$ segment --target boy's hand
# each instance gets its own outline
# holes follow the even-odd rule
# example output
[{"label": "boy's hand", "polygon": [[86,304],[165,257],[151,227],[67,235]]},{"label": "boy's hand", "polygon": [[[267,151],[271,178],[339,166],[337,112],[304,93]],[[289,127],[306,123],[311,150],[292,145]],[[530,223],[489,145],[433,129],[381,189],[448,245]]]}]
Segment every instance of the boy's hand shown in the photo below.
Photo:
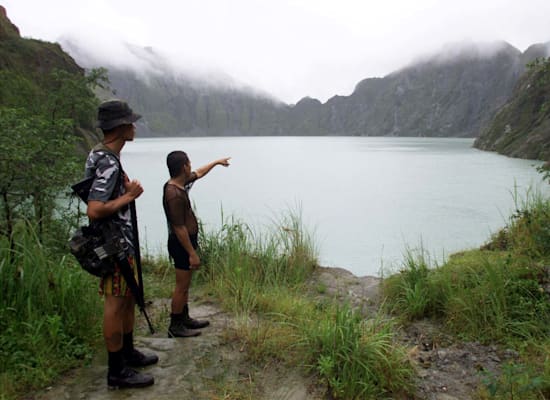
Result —
[{"label": "boy's hand", "polygon": [[194,253],[190,255],[189,258],[190,269],[194,270],[200,268],[200,263],[201,265],[200,259],[196,253]]},{"label": "boy's hand", "polygon": [[228,167],[230,165],[229,161],[231,158],[232,157],[227,157],[225,158],[219,159],[217,162],[217,164],[222,165],[226,167]]}]

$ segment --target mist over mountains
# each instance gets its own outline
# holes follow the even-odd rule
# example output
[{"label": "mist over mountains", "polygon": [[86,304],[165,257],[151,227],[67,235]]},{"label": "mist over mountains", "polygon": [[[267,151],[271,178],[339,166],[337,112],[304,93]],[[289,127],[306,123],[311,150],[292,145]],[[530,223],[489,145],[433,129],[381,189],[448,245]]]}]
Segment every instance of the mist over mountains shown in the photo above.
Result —
[{"label": "mist over mountains", "polygon": [[476,137],[509,98],[520,77],[525,71],[525,65],[536,58],[549,56],[550,43],[533,45],[523,52],[505,42],[484,44],[470,43],[449,44],[440,53],[418,59],[410,65],[381,78],[368,78],[358,83],[350,96],[334,96],[324,103],[307,97],[292,105],[286,104],[268,95],[236,82],[220,72],[200,74],[173,64],[153,49],[121,44],[117,57],[98,57],[93,51],[65,37],[61,42],[63,48],[84,68],[101,67],[108,68],[112,93],[98,93],[103,99],[115,96],[127,99],[137,111],[145,115],[139,129],[142,136],[190,136],[313,135]]}]

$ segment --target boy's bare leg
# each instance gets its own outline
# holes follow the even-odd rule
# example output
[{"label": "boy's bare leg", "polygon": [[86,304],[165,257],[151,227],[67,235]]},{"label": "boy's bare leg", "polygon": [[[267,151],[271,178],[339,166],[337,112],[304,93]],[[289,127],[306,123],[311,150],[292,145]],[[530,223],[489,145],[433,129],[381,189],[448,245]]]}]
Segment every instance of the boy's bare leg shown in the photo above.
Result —
[{"label": "boy's bare leg", "polygon": [[171,308],[172,314],[180,314],[184,311],[184,307],[188,302],[188,298],[189,290],[192,278],[193,271],[189,270],[176,269],[176,283],[172,298]]}]

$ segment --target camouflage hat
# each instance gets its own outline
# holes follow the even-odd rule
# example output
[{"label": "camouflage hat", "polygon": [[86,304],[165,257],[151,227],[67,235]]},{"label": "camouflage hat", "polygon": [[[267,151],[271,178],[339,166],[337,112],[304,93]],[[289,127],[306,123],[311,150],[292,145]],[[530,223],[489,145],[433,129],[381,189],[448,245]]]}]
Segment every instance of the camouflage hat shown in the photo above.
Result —
[{"label": "camouflage hat", "polygon": [[121,125],[131,124],[141,118],[141,115],[134,113],[133,111],[125,101],[117,99],[106,101],[100,104],[98,110],[98,120],[97,127],[104,130],[109,130]]}]

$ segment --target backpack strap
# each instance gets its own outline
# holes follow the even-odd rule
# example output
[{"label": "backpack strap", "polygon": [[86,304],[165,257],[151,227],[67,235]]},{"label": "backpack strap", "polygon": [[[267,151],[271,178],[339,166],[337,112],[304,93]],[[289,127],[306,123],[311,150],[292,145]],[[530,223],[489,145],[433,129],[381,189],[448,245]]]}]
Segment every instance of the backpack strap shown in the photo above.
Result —
[{"label": "backpack strap", "polygon": [[114,152],[109,148],[101,141],[92,148],[92,152],[97,153],[101,151],[109,154],[113,156],[119,168],[119,172],[117,178],[115,189],[111,196],[111,200],[119,197],[120,193],[120,188],[122,184],[122,177],[126,174],[122,167],[119,157],[119,155]]}]

